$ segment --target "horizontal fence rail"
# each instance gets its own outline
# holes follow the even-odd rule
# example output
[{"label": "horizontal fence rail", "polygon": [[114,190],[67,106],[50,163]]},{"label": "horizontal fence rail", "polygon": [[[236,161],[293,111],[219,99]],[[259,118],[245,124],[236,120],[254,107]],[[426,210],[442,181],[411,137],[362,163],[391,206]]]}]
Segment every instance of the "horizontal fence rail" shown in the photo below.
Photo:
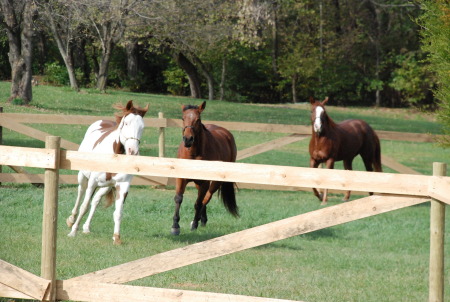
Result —
[{"label": "horizontal fence rail", "polygon": [[[59,165],[60,169],[99,171],[115,173],[124,173],[137,175],[210,180],[281,186],[358,191],[415,196],[424,196],[436,198],[450,204],[450,177],[415,175],[354,171],[316,169],[299,167],[266,165],[212,161],[195,161],[182,159],[141,156],[114,155],[62,150]],[[14,152],[13,161],[15,165],[34,167],[43,166],[50,169],[56,167],[48,164],[55,160],[54,150],[31,148],[0,146],[0,165],[10,164],[12,160],[11,152]]]},{"label": "horizontal fence rail", "polygon": [[[98,120],[111,120],[112,116],[95,116],[73,115],[41,114],[2,113],[0,113],[0,125],[8,128],[8,123],[1,120],[5,119],[19,123],[48,124],[64,124],[71,125],[75,124],[84,125],[89,125]],[[232,131],[263,132],[284,133],[289,134],[293,133],[307,135],[311,135],[311,127],[304,125],[274,124],[234,122],[218,121],[212,121],[204,120],[203,124],[216,124]],[[419,142],[434,142],[436,138],[441,135],[432,135],[424,133],[413,133],[377,130],[376,131],[380,139]],[[182,123],[181,119],[160,118],[151,118],[147,117],[143,119],[146,127],[157,127],[178,128],[182,127]]]},{"label": "horizontal fence rail", "polygon": [[[130,301],[142,301],[143,297],[150,297],[154,300],[181,301],[284,301],[275,299],[208,293],[129,286],[108,283],[124,283],[191,264],[332,226],[423,203],[431,200],[450,204],[450,178],[443,173],[432,176],[338,170],[327,170],[296,167],[210,161],[200,161],[142,156],[100,154],[57,149],[48,149],[0,146],[0,165],[14,165],[28,167],[37,167],[46,169],[45,187],[55,186],[57,192],[50,197],[44,196],[44,204],[52,199],[56,210],[58,180],[57,173],[58,169],[98,171],[133,174],[142,177],[178,178],[201,179],[255,184],[265,186],[309,188],[320,188],[372,192],[380,194],[325,208],[180,248],[80,276],[67,280],[56,280],[54,274],[43,279],[32,275],[6,263],[0,263],[0,296],[6,294],[21,298],[35,298],[52,301],[64,299],[88,301],[107,300],[114,300],[118,297],[123,297]],[[443,280],[442,266],[436,265],[435,274],[430,273],[430,280]],[[52,223],[56,233],[56,220],[43,213],[44,222]],[[443,252],[438,257],[430,256],[430,262],[443,263]],[[436,251],[443,249],[443,240],[437,237]],[[443,285],[430,290],[430,296],[435,292],[443,291]],[[444,223],[431,232],[442,234]],[[49,170],[55,170],[56,176],[51,178],[47,177]],[[35,284],[23,287],[23,278]],[[45,239],[43,227],[43,244]],[[55,272],[55,266],[50,269]],[[6,270],[8,274],[2,274]]]}]

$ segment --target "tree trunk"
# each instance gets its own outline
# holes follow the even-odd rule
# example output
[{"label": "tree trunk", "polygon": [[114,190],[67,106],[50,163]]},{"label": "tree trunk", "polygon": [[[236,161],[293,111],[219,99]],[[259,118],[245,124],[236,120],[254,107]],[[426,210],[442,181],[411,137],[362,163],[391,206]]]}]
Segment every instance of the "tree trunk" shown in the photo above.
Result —
[{"label": "tree trunk", "polygon": [[114,46],[114,44],[111,39],[107,41],[106,40],[104,46],[102,49],[102,55],[101,60],[99,65],[99,69],[97,83],[97,89],[103,92],[106,90],[108,75],[109,64]]},{"label": "tree trunk", "polygon": [[336,33],[339,37],[342,33],[341,20],[340,5],[339,0],[332,0],[333,6],[334,4],[335,14],[334,13],[335,31]]},{"label": "tree trunk", "polygon": [[298,102],[297,91],[296,93],[297,87],[298,74],[294,74],[292,77],[292,100],[294,104]]},{"label": "tree trunk", "polygon": [[279,49],[278,28],[278,5],[277,1],[273,1],[272,3],[273,7],[273,14],[272,35],[272,41],[273,39],[272,46],[272,68],[275,75],[278,75],[278,63]]},{"label": "tree trunk", "polygon": [[208,88],[208,98],[209,100],[213,100],[214,98],[214,81],[213,77],[211,73],[204,63],[196,56],[194,54],[193,59],[194,57],[194,61],[199,68],[201,72],[205,78],[207,82]]},{"label": "tree trunk", "polygon": [[73,52],[71,42],[72,38],[73,38],[71,34],[69,34],[71,30],[70,29],[66,30],[67,36],[66,34],[65,40],[60,32],[65,30],[61,27],[71,26],[67,24],[57,24],[54,18],[53,12],[46,6],[44,8],[45,12],[45,16],[48,22],[48,26],[49,26],[57,45],[57,46],[65,64],[68,74],[71,88],[75,90],[75,91],[79,91],[79,88],[75,73],[73,58]]},{"label": "tree trunk", "polygon": [[176,53],[173,55],[174,59],[180,68],[184,71],[185,71],[188,76],[190,87],[191,93],[191,97],[196,98],[201,98],[200,80],[199,77],[196,67],[181,53]]},{"label": "tree trunk", "polygon": [[127,74],[130,80],[136,80],[138,73],[138,45],[137,41],[130,41],[130,42],[126,44],[127,62]]},{"label": "tree trunk", "polygon": [[225,88],[225,83],[227,68],[227,59],[225,58],[223,58],[222,63],[221,81],[220,84],[220,100],[222,101],[224,100]]},{"label": "tree trunk", "polygon": [[81,66],[83,77],[82,83],[86,85],[87,84],[89,84],[90,80],[90,74],[91,68],[90,68],[86,52],[86,46],[87,42],[85,37],[83,37],[78,40],[79,41],[77,49],[78,49],[78,61]]},{"label": "tree trunk", "polygon": [[4,17],[5,26],[9,42],[9,59],[11,67],[11,94],[8,100],[9,102],[15,99],[21,99],[25,104],[29,104],[32,100],[32,50],[32,38],[33,32],[32,19],[34,12],[34,6],[32,1],[25,1],[21,11],[14,11],[14,2],[11,0],[1,0],[1,4]]}]

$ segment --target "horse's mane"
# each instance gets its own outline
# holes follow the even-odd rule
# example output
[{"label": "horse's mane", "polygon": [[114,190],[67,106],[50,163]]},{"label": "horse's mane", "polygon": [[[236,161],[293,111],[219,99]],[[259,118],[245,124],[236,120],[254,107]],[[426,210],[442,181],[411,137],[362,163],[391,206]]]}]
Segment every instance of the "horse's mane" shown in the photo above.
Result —
[{"label": "horse's mane", "polygon": [[326,110],[324,110],[325,116],[326,119],[329,126],[333,128],[336,127],[337,124],[334,121],[328,114]]},{"label": "horse's mane", "polygon": [[143,118],[144,116],[148,110],[148,105],[144,108],[132,105],[131,108],[127,109],[127,106],[125,106],[120,103],[113,104],[113,108],[118,110],[120,111],[115,113],[116,123],[119,124],[122,118],[127,115],[131,113],[141,115]]}]

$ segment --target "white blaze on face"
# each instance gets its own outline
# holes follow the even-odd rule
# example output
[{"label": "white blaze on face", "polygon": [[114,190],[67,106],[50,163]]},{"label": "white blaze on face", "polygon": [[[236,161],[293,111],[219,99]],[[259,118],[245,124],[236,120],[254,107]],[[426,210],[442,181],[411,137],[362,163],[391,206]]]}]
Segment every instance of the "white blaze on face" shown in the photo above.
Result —
[{"label": "white blaze on face", "polygon": [[323,107],[318,106],[315,110],[315,118],[313,126],[316,133],[320,133],[322,128],[321,115],[322,115],[324,111]]},{"label": "white blaze on face", "polygon": [[130,114],[124,118],[122,127],[120,131],[122,145],[123,143],[125,150],[126,155],[135,155],[139,154],[139,143],[144,127],[144,123],[142,117],[138,115]]}]

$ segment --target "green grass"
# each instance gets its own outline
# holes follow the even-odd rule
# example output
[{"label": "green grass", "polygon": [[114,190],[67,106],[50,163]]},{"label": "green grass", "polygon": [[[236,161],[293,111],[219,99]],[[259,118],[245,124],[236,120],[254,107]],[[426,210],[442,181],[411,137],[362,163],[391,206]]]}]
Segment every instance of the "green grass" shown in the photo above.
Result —
[{"label": "green grass", "polygon": [[[309,301],[426,301],[428,296],[429,222],[429,205],[425,204],[321,230],[138,280],[130,284]],[[76,187],[72,185],[61,185],[59,196],[57,263],[57,279],[65,279],[126,262],[296,215],[320,209],[319,203],[310,192],[239,190],[237,196],[241,216],[238,220],[228,215],[216,196],[209,204],[209,224],[195,232],[189,231],[196,191],[188,188],[181,210],[182,235],[175,237],[170,234],[173,211],[174,188],[161,189],[139,186],[132,187],[125,206],[122,228],[123,246],[113,246],[111,238],[113,229],[112,208],[98,208],[89,235],[80,234],[74,238],[67,237],[69,230],[65,224],[76,197]],[[4,184],[0,189],[0,258],[36,274],[40,274],[40,261],[43,189],[28,185]],[[98,115],[112,115],[111,104],[132,99],[143,105],[150,102],[149,116],[156,117],[159,110],[171,118],[180,118],[180,104],[197,103],[201,100],[114,91],[102,95],[93,90],[77,94],[65,88],[39,86],[34,89],[34,100],[30,107],[18,107],[3,103],[4,112],[50,113]],[[203,119],[294,124],[308,124],[309,108],[307,104],[266,106],[208,101]],[[336,119],[363,118],[373,125],[375,129],[439,134],[439,125],[429,116],[409,110],[392,110],[368,108],[342,108],[329,106],[330,115]],[[424,174],[431,174],[433,161],[450,162],[449,152],[431,143],[416,143],[392,141],[381,141],[383,153]],[[252,163],[286,165],[307,167],[309,162],[307,139],[242,161]],[[42,130],[75,142],[80,143],[86,126],[70,126],[32,125]],[[238,150],[283,136],[282,134],[260,134],[235,131]],[[157,156],[157,129],[146,129],[141,145],[143,155]],[[44,147],[41,143],[4,129],[3,138],[6,145]],[[180,137],[180,129],[167,129],[167,156],[174,157]],[[5,100],[9,90],[9,83],[0,83],[0,99]],[[330,206],[340,203],[341,195],[331,195]],[[362,162],[357,158],[354,168],[362,171]],[[446,272],[450,271],[450,261],[446,259]],[[446,251],[450,250],[450,241],[446,240]],[[448,235],[450,226],[447,218],[446,230]],[[446,297],[450,295],[447,281]],[[351,196],[356,199],[362,196]]]}]

